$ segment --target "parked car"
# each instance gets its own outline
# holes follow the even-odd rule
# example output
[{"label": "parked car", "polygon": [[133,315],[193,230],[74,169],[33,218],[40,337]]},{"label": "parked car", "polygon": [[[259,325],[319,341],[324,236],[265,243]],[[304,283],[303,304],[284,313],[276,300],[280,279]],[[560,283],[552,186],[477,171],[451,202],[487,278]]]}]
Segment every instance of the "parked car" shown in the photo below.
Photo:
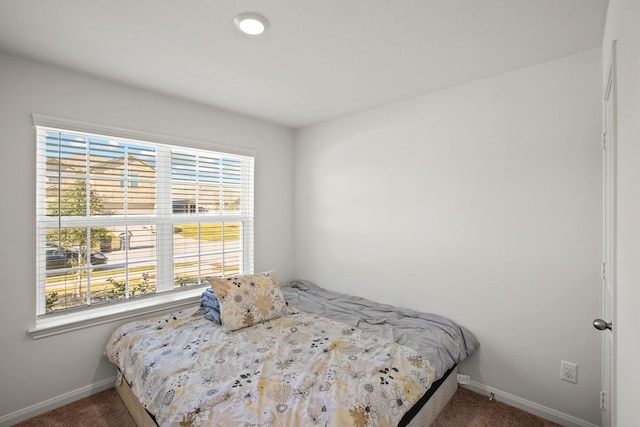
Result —
[{"label": "parked car", "polygon": [[[78,260],[79,252],[63,248],[51,243],[47,243],[46,252],[46,269],[57,269],[70,267],[69,260]],[[99,265],[104,264],[109,260],[101,251],[92,251],[90,254],[90,265]]]},{"label": "parked car", "polygon": [[[103,253],[99,251],[92,251],[90,254],[90,261],[91,265],[98,265],[105,264],[108,260],[107,256]],[[73,256],[77,257],[77,253]]]}]

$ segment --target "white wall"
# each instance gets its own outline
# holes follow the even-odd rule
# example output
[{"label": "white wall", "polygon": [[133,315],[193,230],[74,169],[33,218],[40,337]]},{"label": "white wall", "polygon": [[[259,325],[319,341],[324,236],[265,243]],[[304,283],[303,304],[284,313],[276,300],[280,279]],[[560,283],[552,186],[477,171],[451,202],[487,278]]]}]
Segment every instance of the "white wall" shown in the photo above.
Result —
[{"label": "white wall", "polygon": [[[592,51],[299,130],[294,147],[291,131],[279,126],[45,66],[0,53],[0,144],[6,152],[0,158],[0,209],[3,243],[0,248],[3,296],[0,307],[0,418],[111,378],[115,371],[101,355],[114,323],[34,341],[25,331],[35,325],[35,214],[35,136],[30,117],[33,112],[255,149],[258,153],[256,176],[256,271],[276,267],[284,281],[298,276],[335,289],[394,304],[446,314],[475,331],[483,346],[461,369],[478,382],[598,425],[598,392],[600,388],[600,334],[589,326],[600,311],[599,267],[601,250],[600,51]],[[640,232],[631,219],[640,208],[631,186],[635,177],[630,161],[622,170],[629,209],[625,224],[634,238]],[[580,364],[578,386],[558,380],[560,359]],[[628,276],[619,294],[639,298],[630,284],[639,277],[631,260],[620,267]],[[619,385],[626,390],[627,419],[632,420],[631,392],[636,386],[631,380]],[[630,143],[635,128],[627,117],[627,145],[623,152],[637,155]],[[620,303],[619,315],[639,323],[636,313]],[[630,78],[638,63],[627,66],[627,88],[637,90]],[[628,115],[639,112],[630,95],[626,99]],[[633,349],[618,364],[631,370]],[[626,243],[628,258],[636,254],[630,238]],[[297,179],[292,196],[292,175]],[[297,266],[292,261],[294,244]]]},{"label": "white wall", "polygon": [[94,384],[102,384],[116,372],[102,355],[107,339],[117,324],[113,323],[34,341],[26,332],[35,325],[35,171],[36,145],[31,113],[38,113],[125,128],[257,150],[256,167],[256,230],[255,267],[257,271],[275,268],[283,281],[293,278],[292,249],[292,150],[293,134],[291,130],[261,121],[56,69],[0,53],[0,144],[2,151],[0,158],[0,208],[1,228],[0,263],[2,296],[0,303],[0,420],[32,406],[55,402],[64,395]]},{"label": "white wall", "polygon": [[615,394],[618,426],[623,427],[640,425],[640,413],[638,406],[640,399],[640,365],[637,358],[640,353],[639,329],[640,325],[640,243],[640,39],[640,2],[633,0],[610,0],[603,44],[603,66],[605,78],[610,58],[611,41],[617,39],[617,131],[618,162],[617,179],[618,188],[617,221],[617,263],[616,267],[617,285],[617,316],[613,320],[614,330],[617,335],[617,370]]},{"label": "white wall", "polygon": [[[599,424],[600,334],[589,325],[601,310],[599,267],[601,260],[601,51],[595,50],[301,129],[296,133],[294,209],[297,275],[326,287],[388,303],[445,314],[473,330],[481,342],[481,350],[460,368],[475,381],[589,423]],[[577,385],[559,380],[560,359],[579,363],[579,381]]]}]

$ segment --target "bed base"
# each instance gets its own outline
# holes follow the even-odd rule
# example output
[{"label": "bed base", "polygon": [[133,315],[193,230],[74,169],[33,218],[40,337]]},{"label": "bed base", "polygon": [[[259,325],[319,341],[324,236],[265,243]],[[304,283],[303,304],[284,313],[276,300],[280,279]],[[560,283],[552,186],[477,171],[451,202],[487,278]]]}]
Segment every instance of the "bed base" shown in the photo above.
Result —
[{"label": "bed base", "polygon": [[[438,388],[406,426],[409,427],[428,427],[434,422],[455,393],[458,387],[457,380],[457,365]],[[144,408],[135,396],[125,378],[119,373],[116,389],[118,393],[138,427],[158,427],[154,419]]]},{"label": "bed base", "polygon": [[134,394],[126,380],[119,371],[115,388],[129,412],[138,427],[158,427],[157,424],[153,418],[146,410]]},{"label": "bed base", "polygon": [[411,420],[407,425],[407,427],[427,427],[434,423],[437,418],[456,392],[458,387],[457,378],[458,368],[456,365],[451,371],[445,380],[441,383],[437,389],[420,410]]}]

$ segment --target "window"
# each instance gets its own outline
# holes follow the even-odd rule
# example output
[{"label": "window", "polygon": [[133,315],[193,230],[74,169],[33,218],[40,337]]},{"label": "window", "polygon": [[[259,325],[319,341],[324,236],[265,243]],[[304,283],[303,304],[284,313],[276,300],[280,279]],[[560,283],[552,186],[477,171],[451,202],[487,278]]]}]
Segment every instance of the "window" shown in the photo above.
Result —
[{"label": "window", "polygon": [[128,178],[125,182],[125,173],[123,170],[120,174],[121,179],[119,184],[122,188],[126,185],[133,187],[138,187],[139,183],[135,178],[139,178],[139,173],[133,173],[133,172],[129,174],[129,180]]},{"label": "window", "polygon": [[208,285],[207,277],[253,273],[253,155],[218,152],[172,144],[79,131],[82,126],[65,128],[41,125],[48,121],[34,116],[37,132],[37,266],[38,312],[40,316],[136,299],[141,297]]}]

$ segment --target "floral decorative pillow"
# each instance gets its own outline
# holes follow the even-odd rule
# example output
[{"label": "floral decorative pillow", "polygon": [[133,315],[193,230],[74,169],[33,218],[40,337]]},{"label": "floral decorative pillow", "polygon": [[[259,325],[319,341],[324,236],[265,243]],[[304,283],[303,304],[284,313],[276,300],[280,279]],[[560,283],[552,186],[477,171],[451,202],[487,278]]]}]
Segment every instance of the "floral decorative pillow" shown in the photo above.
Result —
[{"label": "floral decorative pillow", "polygon": [[225,332],[231,332],[261,322],[277,318],[289,313],[285,300],[281,292],[275,271],[269,271],[264,273],[226,278],[210,278],[209,280],[220,303],[221,322]]}]

